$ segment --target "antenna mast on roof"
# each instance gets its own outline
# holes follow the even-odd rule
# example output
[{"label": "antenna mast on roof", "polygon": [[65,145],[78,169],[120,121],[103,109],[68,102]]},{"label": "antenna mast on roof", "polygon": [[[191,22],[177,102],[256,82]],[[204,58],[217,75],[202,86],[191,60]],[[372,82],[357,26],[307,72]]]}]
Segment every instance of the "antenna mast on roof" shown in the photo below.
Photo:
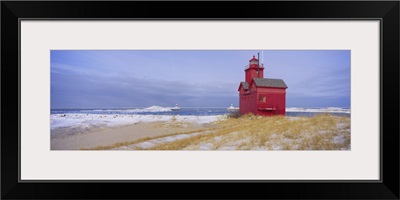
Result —
[{"label": "antenna mast on roof", "polygon": [[260,77],[259,72],[259,67],[260,69],[259,63],[260,65],[259,58],[259,52],[258,54],[258,67],[257,71],[258,79]]},{"label": "antenna mast on roof", "polygon": [[262,51],[262,66],[264,62],[264,60],[263,49]]}]

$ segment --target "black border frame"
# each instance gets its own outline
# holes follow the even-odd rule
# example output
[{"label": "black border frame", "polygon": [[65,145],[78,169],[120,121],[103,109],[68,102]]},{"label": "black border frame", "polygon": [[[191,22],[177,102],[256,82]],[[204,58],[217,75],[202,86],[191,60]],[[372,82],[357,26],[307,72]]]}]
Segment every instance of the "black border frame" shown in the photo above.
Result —
[{"label": "black border frame", "polygon": [[[185,21],[241,21],[283,21],[287,20],[292,21],[345,21],[349,20],[354,21],[379,21],[379,26],[380,36],[382,35],[383,27],[383,20],[379,18],[352,19],[352,18],[345,19],[341,18],[318,19],[300,18],[279,18],[270,19],[262,18],[250,19],[220,18],[216,19],[196,18],[187,18],[183,19],[173,18],[143,18],[139,19],[135,18],[134,19],[128,18],[87,18],[83,19],[67,18],[60,19],[54,18],[19,18],[18,21],[19,28],[18,45],[19,43],[18,56],[19,63],[18,70],[18,79],[20,85],[21,77],[21,45],[21,21],[85,21],[119,21],[123,20],[128,21]],[[154,180],[21,180],[21,132],[19,129],[18,136],[18,162],[18,181],[22,183],[25,182],[38,183],[42,182],[53,183],[74,182],[97,183],[101,182],[118,183],[127,183],[156,182],[220,182],[218,183],[241,182],[246,183],[251,182],[274,183],[278,182],[283,183],[344,183],[378,183],[382,182],[383,174],[381,169],[379,175],[379,180],[364,180],[360,179],[348,180],[196,180],[166,180],[162,179]],[[381,117],[383,112],[381,101],[382,103],[383,79],[383,68],[382,59],[380,59],[379,67],[380,99],[379,98],[380,109],[379,113]],[[383,137],[382,125],[379,128],[379,168],[382,169],[382,159],[383,153],[382,142],[381,138]],[[383,37],[379,37],[379,48],[383,50]],[[18,127],[21,128],[21,111],[19,110],[18,122],[19,121]],[[21,88],[19,84],[19,96],[21,96]],[[380,50],[380,58],[382,58],[383,54]],[[20,101],[21,101],[19,97],[19,108],[21,108]],[[380,118],[380,124],[382,124],[382,118]]]},{"label": "black border frame", "polygon": [[[117,2],[95,1],[80,2],[74,1],[64,2],[38,1],[1,1],[1,7],[1,48],[2,95],[1,162],[1,198],[8,199],[78,199],[87,198],[91,199],[108,198],[267,198],[292,199],[296,198],[319,199],[351,199],[355,198],[370,199],[399,199],[399,13],[400,3],[396,1],[357,1],[353,2],[287,1],[283,2],[267,1],[245,2],[233,1],[205,2],[160,2],[123,1]],[[15,128],[18,124],[18,132],[20,132],[20,91],[19,56],[20,52],[19,27],[21,19],[58,19],[64,20],[71,19],[76,20],[89,19],[93,20],[106,19],[111,20],[122,19],[148,20],[155,19],[184,20],[234,20],[297,19],[318,20],[379,19],[381,23],[381,86],[381,116],[380,120],[381,128],[381,181],[330,182],[310,181],[204,181],[142,181],[132,182],[66,181],[47,182],[19,181],[19,139]],[[155,187],[159,192],[149,194],[143,189],[150,189]],[[174,187],[193,195],[187,196],[182,192],[173,193]],[[18,84],[10,84],[16,82],[12,75],[18,73]],[[256,190],[257,186],[266,188]],[[254,12],[243,12],[248,9]],[[160,11],[154,8],[164,9]]]}]

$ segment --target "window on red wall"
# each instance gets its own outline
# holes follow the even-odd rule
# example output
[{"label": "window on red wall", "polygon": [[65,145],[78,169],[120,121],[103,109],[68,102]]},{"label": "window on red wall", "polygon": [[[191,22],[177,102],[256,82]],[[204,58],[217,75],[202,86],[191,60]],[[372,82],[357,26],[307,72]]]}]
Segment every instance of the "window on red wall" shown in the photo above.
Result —
[{"label": "window on red wall", "polygon": [[259,95],[259,102],[262,103],[266,103],[266,96],[264,95]]}]

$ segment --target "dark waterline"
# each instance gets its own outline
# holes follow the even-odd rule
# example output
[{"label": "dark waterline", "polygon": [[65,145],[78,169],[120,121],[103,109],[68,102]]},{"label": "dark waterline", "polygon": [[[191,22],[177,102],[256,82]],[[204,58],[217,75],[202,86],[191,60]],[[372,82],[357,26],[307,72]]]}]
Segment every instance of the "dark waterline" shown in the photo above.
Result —
[{"label": "dark waterline", "polygon": [[[225,108],[182,108],[178,111],[148,111],[144,108],[106,108],[108,109],[100,108],[89,108],[91,109],[83,108],[75,108],[71,109],[51,109],[51,114],[107,114],[130,115],[134,114],[147,115],[173,115],[196,116],[203,116],[220,115],[229,114],[230,112]],[[286,112],[286,116],[304,116],[311,117],[325,112],[297,112],[289,111],[291,112]],[[350,113],[345,113],[329,112],[329,114],[336,116],[350,116]]]}]

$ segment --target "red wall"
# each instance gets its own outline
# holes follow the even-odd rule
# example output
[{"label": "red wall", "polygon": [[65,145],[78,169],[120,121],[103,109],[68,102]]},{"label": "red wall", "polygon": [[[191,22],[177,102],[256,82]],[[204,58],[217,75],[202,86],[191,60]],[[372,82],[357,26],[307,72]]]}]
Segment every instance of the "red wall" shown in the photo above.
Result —
[{"label": "red wall", "polygon": [[239,109],[241,114],[254,113],[254,111],[256,108],[256,93],[252,93],[248,94],[244,94],[240,96],[240,105]]},{"label": "red wall", "polygon": [[257,72],[258,68],[249,68],[245,70],[245,81],[249,83],[251,82],[253,78],[264,78],[263,72],[264,68],[260,68],[259,71],[260,76],[258,76]]},{"label": "red wall", "polygon": [[[286,88],[270,88],[262,87],[256,88],[253,82],[249,87],[250,93],[247,93],[240,85],[239,92],[239,110],[241,114],[253,113],[259,115],[274,115],[276,114],[281,115],[285,115],[286,101]],[[264,78],[264,68],[258,68],[258,64],[250,64],[248,68],[245,71],[245,81],[250,84],[253,80],[253,78]],[[264,102],[260,102],[259,97],[264,94],[266,101]],[[259,76],[257,72],[257,71],[259,71]]]},{"label": "red wall", "polygon": [[[252,113],[260,115],[285,115],[286,101],[286,90],[283,88],[264,88],[258,87],[260,88],[250,88],[251,92],[250,94],[245,94],[245,92],[242,88],[239,95],[239,101],[240,113],[243,114]],[[260,102],[259,97],[263,94],[266,98],[266,102]],[[263,109],[265,110],[260,110],[259,108]]]}]

